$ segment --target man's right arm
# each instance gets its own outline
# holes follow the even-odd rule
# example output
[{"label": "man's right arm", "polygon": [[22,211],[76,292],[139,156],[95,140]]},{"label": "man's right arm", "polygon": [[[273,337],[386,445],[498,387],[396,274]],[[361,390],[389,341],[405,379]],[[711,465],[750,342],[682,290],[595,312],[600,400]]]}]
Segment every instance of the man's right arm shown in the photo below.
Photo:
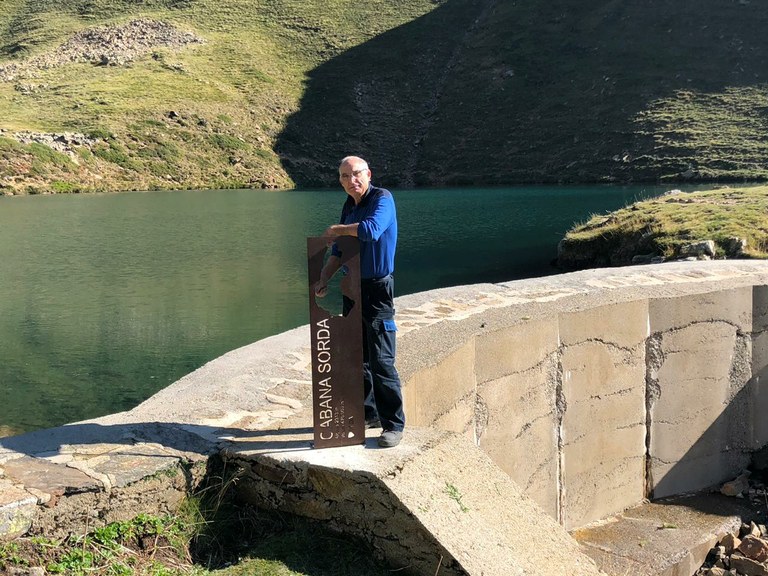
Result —
[{"label": "man's right arm", "polygon": [[314,292],[317,297],[321,298],[326,296],[328,282],[341,267],[341,259],[335,255],[330,255],[321,272],[320,279],[314,284]]}]

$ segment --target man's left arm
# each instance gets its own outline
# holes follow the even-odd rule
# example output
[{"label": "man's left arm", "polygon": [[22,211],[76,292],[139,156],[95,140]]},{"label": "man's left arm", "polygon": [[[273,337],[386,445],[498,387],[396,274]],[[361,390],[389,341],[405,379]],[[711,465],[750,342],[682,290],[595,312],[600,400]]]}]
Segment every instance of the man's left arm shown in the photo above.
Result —
[{"label": "man's left arm", "polygon": [[349,224],[339,224],[328,227],[322,236],[331,238],[342,236],[350,236],[357,237],[363,241],[377,241],[381,235],[390,225],[394,217],[394,203],[392,197],[387,194],[382,194],[372,199],[372,204],[370,212],[361,222]]},{"label": "man's left arm", "polygon": [[337,224],[329,226],[323,233],[323,237],[332,238],[340,236],[351,236],[358,237],[358,223],[354,223],[352,224]]}]

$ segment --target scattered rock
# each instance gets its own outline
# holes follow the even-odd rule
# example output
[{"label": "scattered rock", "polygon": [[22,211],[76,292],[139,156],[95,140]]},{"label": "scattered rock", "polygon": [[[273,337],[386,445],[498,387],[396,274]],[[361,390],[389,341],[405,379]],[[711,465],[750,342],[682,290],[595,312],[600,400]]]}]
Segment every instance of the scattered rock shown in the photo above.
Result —
[{"label": "scattered rock", "polygon": [[40,567],[30,567],[26,568],[11,566],[8,570],[8,574],[11,576],[45,576],[46,572],[44,568]]},{"label": "scattered rock", "polygon": [[734,534],[729,533],[721,539],[720,544],[724,551],[724,555],[729,555],[733,553],[741,544],[741,540]]},{"label": "scattered rock", "polygon": [[738,551],[748,558],[761,562],[768,560],[768,540],[762,538],[751,534],[746,536],[738,547]]},{"label": "scattered rock", "polygon": [[768,470],[768,445],[756,452],[752,454],[752,465],[754,469],[759,471]]},{"label": "scattered rock", "polygon": [[749,576],[768,576],[768,566],[765,564],[748,558],[737,552],[730,557],[730,565],[733,572],[734,569],[737,573]]},{"label": "scattered rock", "polygon": [[89,148],[93,145],[98,142],[98,139],[92,138],[80,133],[73,133],[69,132],[59,133],[46,133],[38,132],[22,131],[20,132],[15,132],[11,135],[14,139],[23,144],[37,143],[47,146],[59,152],[67,154],[72,158],[76,160],[75,147],[85,146]]},{"label": "scattered rock", "polygon": [[726,239],[724,243],[724,247],[727,256],[732,257],[736,257],[742,255],[747,246],[747,239],[745,238],[731,237]]},{"label": "scattered rock", "polygon": [[637,255],[633,256],[631,262],[633,265],[638,264],[647,264],[651,263],[656,256],[656,254],[651,253],[649,254],[641,255]]},{"label": "scattered rock", "polygon": [[87,62],[95,65],[112,66],[124,65],[159,48],[179,49],[190,44],[204,43],[203,39],[190,32],[181,31],[169,23],[146,19],[137,19],[120,26],[107,26],[90,28],[76,33],[67,41],[51,52],[43,54],[25,62],[8,64],[0,67],[0,81],[10,82],[21,76],[33,75],[37,71],[54,68],[73,62]]},{"label": "scattered rock", "polygon": [[[768,576],[768,536],[764,525],[752,521],[748,524],[743,523],[737,533],[726,534],[710,552],[704,565],[696,572],[695,576]],[[741,476],[723,486],[731,484],[741,489],[738,494],[749,498],[749,502],[760,518],[765,511],[766,501],[766,482],[768,475],[746,471]],[[743,482],[747,482],[747,487],[743,488]]]},{"label": "scattered rock", "polygon": [[742,525],[742,529],[741,529],[740,533],[743,538],[747,536],[753,536],[757,537],[761,536],[761,530],[753,520],[749,525],[746,524]]},{"label": "scattered rock", "polygon": [[692,169],[690,168],[680,174],[681,177],[685,179],[689,179],[695,176],[696,172]]},{"label": "scattered rock", "polygon": [[683,258],[694,257],[698,259],[713,258],[715,255],[715,242],[712,240],[701,241],[692,243],[681,246],[679,250],[679,256]]},{"label": "scattered rock", "polygon": [[14,89],[22,94],[32,94],[48,88],[48,84],[29,84],[19,83],[14,86]]}]

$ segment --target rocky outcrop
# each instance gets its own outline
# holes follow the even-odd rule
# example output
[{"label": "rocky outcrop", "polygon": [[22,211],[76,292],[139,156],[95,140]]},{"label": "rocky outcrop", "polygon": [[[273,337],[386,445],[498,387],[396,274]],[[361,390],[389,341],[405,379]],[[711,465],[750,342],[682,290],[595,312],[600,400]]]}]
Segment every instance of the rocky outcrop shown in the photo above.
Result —
[{"label": "rocky outcrop", "polygon": [[22,77],[34,76],[36,71],[58,67],[69,63],[82,62],[98,65],[108,65],[115,66],[124,65],[151,52],[157,48],[180,49],[188,45],[204,43],[203,39],[191,32],[185,32],[166,22],[144,19],[137,19],[120,26],[111,26],[90,28],[77,33],[53,51],[40,55],[25,62],[7,64],[0,67],[0,81],[10,82]]},{"label": "rocky outcrop", "polygon": [[96,143],[98,139],[90,137],[84,134],[71,132],[51,133],[25,131],[17,132],[10,132],[0,128],[0,136],[10,137],[23,144],[37,143],[47,146],[59,152],[66,153],[72,155],[76,147],[85,146],[90,147]]}]

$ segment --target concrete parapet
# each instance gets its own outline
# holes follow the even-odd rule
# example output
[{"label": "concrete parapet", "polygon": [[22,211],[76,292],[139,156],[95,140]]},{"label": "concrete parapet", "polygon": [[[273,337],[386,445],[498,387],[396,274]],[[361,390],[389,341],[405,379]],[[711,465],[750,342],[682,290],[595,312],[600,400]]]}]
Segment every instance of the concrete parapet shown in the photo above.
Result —
[{"label": "concrete parapet", "polygon": [[557,393],[557,359],[558,341],[556,320],[550,319],[541,321],[527,320],[521,325],[477,335],[476,346],[478,388],[477,437],[479,447],[554,519],[559,516],[558,441],[559,416],[556,403]]},{"label": "concrete parapet", "polygon": [[[92,528],[137,512],[170,509],[201,480],[208,458],[221,454],[247,471],[242,496],[261,504],[295,511],[364,537],[395,566],[411,561],[412,573],[479,574],[596,574],[565,532],[621,512],[646,498],[691,491],[735,477],[749,461],[749,453],[768,443],[768,387],[768,262],[730,261],[594,270],[494,285],[463,286],[398,298],[398,365],[404,384],[408,424],[404,444],[389,450],[368,449],[373,445],[325,450],[308,450],[311,435],[309,331],[305,326],[234,351],[200,368],[127,413],[0,440],[0,534]],[[538,527],[535,545],[522,546],[520,538],[532,532],[531,523]]]}]

